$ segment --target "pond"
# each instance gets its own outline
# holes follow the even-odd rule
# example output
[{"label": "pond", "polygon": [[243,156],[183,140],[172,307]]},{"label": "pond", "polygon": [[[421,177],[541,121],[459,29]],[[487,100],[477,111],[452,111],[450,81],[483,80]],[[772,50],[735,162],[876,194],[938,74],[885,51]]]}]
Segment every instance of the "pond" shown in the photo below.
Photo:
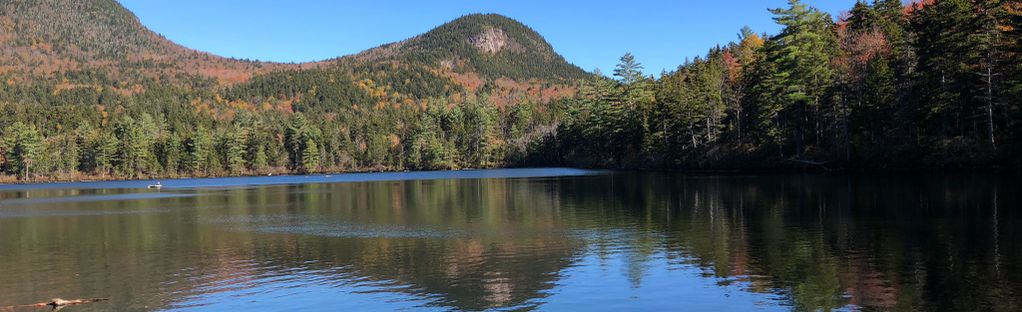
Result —
[{"label": "pond", "polygon": [[356,310],[593,310],[781,311],[796,310],[1022,310],[1022,223],[1019,179],[1011,175],[977,174],[809,175],[805,174],[703,175],[598,171],[554,168],[173,180],[161,181],[162,190],[145,189],[153,181],[138,181],[0,186],[0,306],[79,298],[108,297],[110,301],[70,307],[64,311],[89,311]]}]

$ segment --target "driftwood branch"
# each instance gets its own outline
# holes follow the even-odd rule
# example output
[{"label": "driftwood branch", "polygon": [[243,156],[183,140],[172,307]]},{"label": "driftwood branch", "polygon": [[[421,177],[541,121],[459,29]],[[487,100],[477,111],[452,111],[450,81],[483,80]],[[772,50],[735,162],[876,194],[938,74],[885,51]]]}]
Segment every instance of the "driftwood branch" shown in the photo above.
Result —
[{"label": "driftwood branch", "polygon": [[100,298],[80,299],[68,300],[56,298],[50,300],[52,301],[32,304],[8,306],[0,307],[0,311],[4,311],[11,310],[19,308],[40,308],[49,306],[53,309],[59,309],[71,305],[85,304],[106,301],[110,298]]},{"label": "driftwood branch", "polygon": [[826,165],[829,161],[821,161],[823,162],[806,160],[797,159],[791,158],[793,159],[788,159],[788,161],[807,165],[817,166],[827,171],[831,171],[830,170]]}]

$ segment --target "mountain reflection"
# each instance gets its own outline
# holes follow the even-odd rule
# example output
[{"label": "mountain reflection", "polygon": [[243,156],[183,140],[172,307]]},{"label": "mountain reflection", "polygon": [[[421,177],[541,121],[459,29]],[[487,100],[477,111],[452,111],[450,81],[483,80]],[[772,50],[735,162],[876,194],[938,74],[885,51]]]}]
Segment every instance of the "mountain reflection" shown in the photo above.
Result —
[{"label": "mountain reflection", "polygon": [[[37,302],[50,297],[112,297],[110,305],[74,307],[78,310],[222,309],[231,308],[295,309],[310,307],[381,309],[428,307],[463,310],[552,308],[611,309],[613,302],[623,300],[635,307],[656,308],[646,297],[671,296],[692,287],[723,296],[678,298],[677,302],[731,307],[742,299],[762,309],[827,310],[846,308],[873,310],[1018,310],[1022,279],[1017,180],[989,175],[887,176],[758,175],[754,176],[697,176],[619,173],[606,175],[544,178],[398,181],[181,190],[150,197],[138,190],[24,190],[1,193],[0,211],[0,287],[0,305]],[[109,195],[115,200],[86,200]]]}]

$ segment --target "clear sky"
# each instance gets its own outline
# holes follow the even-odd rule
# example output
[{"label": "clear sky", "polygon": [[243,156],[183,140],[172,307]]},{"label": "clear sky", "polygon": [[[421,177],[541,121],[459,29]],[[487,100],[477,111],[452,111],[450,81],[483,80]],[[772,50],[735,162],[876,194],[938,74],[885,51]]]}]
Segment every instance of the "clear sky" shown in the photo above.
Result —
[{"label": "clear sky", "polygon": [[[146,0],[119,0],[151,29],[184,46],[224,56],[282,62],[298,62],[320,60],[351,54],[386,43],[402,40],[427,31],[445,22],[469,13],[499,13],[521,21],[539,32],[569,61],[587,70],[599,68],[608,74],[624,52],[632,52],[651,74],[658,74],[662,69],[673,70],[687,58],[704,54],[710,47],[734,40],[743,24],[758,32],[776,33],[779,29],[766,9],[787,6],[787,0],[734,0],[730,1],[658,0],[641,1],[599,0],[399,0],[344,1],[334,0],[187,0],[162,1]],[[856,0],[804,0],[810,4],[835,16],[850,9]]]}]

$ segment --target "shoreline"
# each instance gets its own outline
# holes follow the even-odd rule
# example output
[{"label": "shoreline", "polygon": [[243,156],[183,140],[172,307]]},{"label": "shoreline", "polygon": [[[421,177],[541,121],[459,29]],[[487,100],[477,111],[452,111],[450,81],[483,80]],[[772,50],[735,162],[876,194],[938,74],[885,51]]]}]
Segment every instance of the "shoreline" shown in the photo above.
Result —
[{"label": "shoreline", "polygon": [[1022,168],[1008,167],[972,167],[950,168],[844,168],[834,169],[810,168],[769,168],[709,169],[670,169],[648,168],[602,168],[558,166],[548,167],[509,167],[442,169],[438,170],[374,169],[342,171],[324,171],[303,173],[286,170],[269,170],[236,174],[180,175],[157,175],[135,178],[113,175],[75,175],[75,178],[66,178],[47,176],[24,180],[8,175],[0,175],[0,186],[40,185],[77,183],[122,182],[139,182],[150,181],[246,178],[271,177],[302,177],[381,173],[430,173],[499,170],[558,170],[565,169],[589,171],[627,172],[644,173],[656,172],[674,174],[713,175],[760,174],[835,174],[846,175],[869,174],[962,174],[966,173],[995,174],[1022,172]]},{"label": "shoreline", "polygon": [[334,173],[284,174],[268,176],[260,175],[209,177],[183,177],[164,179],[155,179],[71,181],[32,183],[0,184],[0,191],[42,189],[67,187],[68,188],[146,188],[149,182],[162,182],[163,189],[214,188],[218,187],[323,183],[364,182],[416,180],[459,179],[550,177],[559,176],[580,176],[610,173],[606,170],[557,167],[547,168],[511,168],[422,171],[388,171],[384,172],[374,171]]}]

